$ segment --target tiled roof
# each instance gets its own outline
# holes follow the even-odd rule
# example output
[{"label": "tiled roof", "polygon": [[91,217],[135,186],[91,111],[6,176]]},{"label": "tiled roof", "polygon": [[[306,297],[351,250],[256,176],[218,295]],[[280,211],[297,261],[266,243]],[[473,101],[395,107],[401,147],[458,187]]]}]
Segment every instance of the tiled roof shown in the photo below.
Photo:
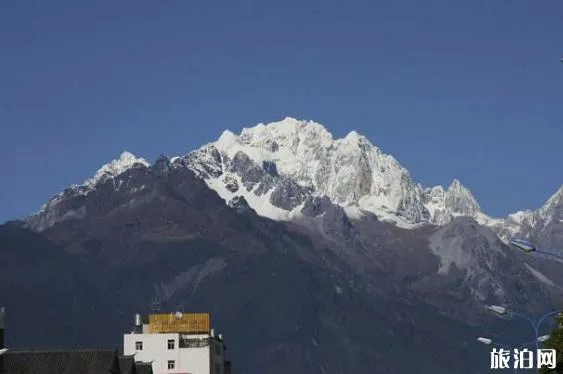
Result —
[{"label": "tiled roof", "polygon": [[135,364],[134,357],[132,356],[122,356],[120,357],[119,358],[119,363],[120,373],[123,374],[134,374],[136,373],[135,368]]},{"label": "tiled roof", "polygon": [[153,374],[152,368],[152,364],[151,363],[147,363],[137,362],[136,365],[136,373],[139,374]]},{"label": "tiled roof", "polygon": [[27,350],[23,351],[9,351],[2,355],[2,363],[1,374],[111,374],[119,374],[117,354],[115,350]]}]

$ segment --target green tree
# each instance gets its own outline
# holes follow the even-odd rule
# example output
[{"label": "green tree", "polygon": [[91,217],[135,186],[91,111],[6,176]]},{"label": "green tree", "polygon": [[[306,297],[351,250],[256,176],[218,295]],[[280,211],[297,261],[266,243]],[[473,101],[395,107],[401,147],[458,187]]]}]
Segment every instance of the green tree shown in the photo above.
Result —
[{"label": "green tree", "polygon": [[556,368],[554,369],[543,368],[538,371],[542,374],[552,374],[559,373],[563,374],[563,313],[559,313],[557,317],[558,326],[553,329],[550,334],[550,338],[544,342],[544,348],[551,349],[555,349],[557,354]]}]

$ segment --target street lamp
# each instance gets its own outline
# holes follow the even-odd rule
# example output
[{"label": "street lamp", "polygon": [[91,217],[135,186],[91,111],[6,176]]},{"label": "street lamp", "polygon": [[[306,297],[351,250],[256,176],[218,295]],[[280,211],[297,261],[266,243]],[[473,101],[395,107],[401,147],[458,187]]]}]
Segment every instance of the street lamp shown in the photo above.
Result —
[{"label": "street lamp", "polygon": [[550,335],[548,334],[546,335],[544,335],[537,338],[539,339],[536,339],[540,342],[544,342],[547,341],[550,337]]},{"label": "street lamp", "polygon": [[[487,305],[486,308],[500,315],[505,315],[517,317],[525,320],[529,322],[532,327],[534,331],[535,337],[536,349],[539,349],[539,343],[546,340],[550,337],[546,335],[542,336],[539,336],[539,331],[542,323],[548,318],[559,313],[561,311],[553,311],[546,314],[541,317],[537,321],[523,314],[506,308],[501,306],[493,305]],[[538,340],[541,338],[545,338],[545,340]]]},{"label": "street lamp", "polygon": [[486,345],[488,345],[492,344],[493,341],[491,339],[482,337],[480,337],[476,340]]},{"label": "street lamp", "polygon": [[540,249],[535,245],[531,242],[526,240],[520,239],[511,239],[510,242],[511,245],[527,253],[535,252],[538,253],[545,255],[554,257],[563,260],[563,256],[557,254],[552,252],[546,251]]},{"label": "street lamp", "polygon": [[[493,339],[482,337],[480,337],[476,339],[479,342],[486,345],[493,345],[501,347],[510,349],[511,348],[509,345],[502,343],[497,342],[492,340]],[[544,342],[550,338],[550,335],[544,335],[537,338],[539,339],[536,340],[527,342],[521,345],[520,348],[522,348],[537,341],[540,342]]]},{"label": "street lamp", "polygon": [[511,241],[510,239],[510,244],[527,253],[531,252],[536,251],[536,247],[530,242],[525,240],[519,239],[512,239]]},{"label": "street lamp", "polygon": [[7,348],[4,348],[0,349],[0,356],[7,352],[8,350]]},{"label": "street lamp", "polygon": [[501,306],[493,305],[486,305],[485,307],[490,310],[500,315],[504,315],[507,313],[507,309]]}]

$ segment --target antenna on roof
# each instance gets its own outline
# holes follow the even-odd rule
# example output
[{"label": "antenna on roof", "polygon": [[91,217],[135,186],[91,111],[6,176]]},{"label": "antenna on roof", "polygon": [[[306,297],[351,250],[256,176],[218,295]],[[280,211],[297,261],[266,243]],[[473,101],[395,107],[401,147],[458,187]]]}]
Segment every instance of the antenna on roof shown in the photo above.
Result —
[{"label": "antenna on roof", "polygon": [[[2,307],[0,309],[0,349],[4,349],[5,347],[4,337],[5,331],[4,321],[5,315],[5,309],[6,308]],[[1,371],[1,367],[0,369]]]},{"label": "antenna on roof", "polygon": [[151,301],[151,308],[152,312],[157,313],[160,311],[161,304],[160,303],[160,299],[159,299],[157,290],[155,288],[155,295]]}]

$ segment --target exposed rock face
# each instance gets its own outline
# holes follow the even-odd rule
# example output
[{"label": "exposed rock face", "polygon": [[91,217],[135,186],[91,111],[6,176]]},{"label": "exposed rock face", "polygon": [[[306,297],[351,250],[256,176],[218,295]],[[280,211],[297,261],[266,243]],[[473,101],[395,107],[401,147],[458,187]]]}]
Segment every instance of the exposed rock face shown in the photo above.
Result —
[{"label": "exposed rock face", "polygon": [[[270,204],[282,210],[257,209],[258,213],[274,219],[283,219],[304,202],[307,196],[315,197],[326,196],[333,202],[342,206],[358,205],[366,210],[389,209],[410,222],[426,222],[430,215],[423,204],[422,189],[411,181],[409,174],[394,158],[383,153],[364,137],[352,132],[342,139],[335,140],[320,124],[287,118],[280,122],[244,129],[238,136],[226,130],[217,141],[187,155],[185,164],[203,178],[226,199],[231,198],[221,193],[223,186],[211,181],[224,173],[230,173],[242,181],[248,191],[257,196],[269,196]],[[221,155],[210,161],[208,154],[218,151]],[[212,167],[206,166],[210,162],[214,163]]]},{"label": "exposed rock face", "polygon": [[424,190],[424,198],[425,206],[430,210],[430,222],[440,225],[446,224],[452,220],[455,216],[462,216],[471,217],[476,219],[482,214],[480,206],[470,191],[466,188],[456,179],[455,179],[446,191],[442,186],[437,186],[430,188]]},{"label": "exposed rock face", "polygon": [[270,197],[270,201],[274,206],[290,211],[303,204],[307,197],[311,197],[311,188],[299,186],[297,183],[289,179],[285,179],[280,181],[274,188]]},{"label": "exposed rock face", "polygon": [[253,211],[248,204],[244,197],[240,196],[236,196],[229,202],[228,206],[234,208],[237,212],[238,213],[242,213],[246,212]]},{"label": "exposed rock face", "polygon": [[469,190],[463,186],[461,184],[458,180],[454,180],[453,182],[447,190],[444,203],[447,209],[453,213],[472,217],[481,212],[481,208]]},{"label": "exposed rock face", "polygon": [[312,197],[310,196],[306,198],[301,211],[305,216],[310,217],[315,217],[321,214],[331,207],[333,206],[330,200],[327,196],[317,197],[318,196]]},{"label": "exposed rock face", "polygon": [[452,266],[463,272],[463,280],[474,298],[485,304],[516,305],[524,305],[535,297],[530,296],[539,293],[544,295],[538,299],[546,300],[549,298],[541,286],[529,271],[523,271],[522,264],[518,263],[519,259],[513,251],[504,246],[495,233],[488,228],[481,226],[471,218],[459,217],[441,228],[430,237],[430,248],[440,259],[439,274],[452,274]]},{"label": "exposed rock face", "polygon": [[500,234],[515,224],[507,220],[490,218],[484,214],[471,192],[456,179],[446,190],[440,186],[424,188],[412,180],[408,171],[402,167],[396,159],[384,153],[363,136],[353,131],[341,139],[336,139],[320,124],[310,121],[303,121],[287,118],[281,121],[243,129],[239,135],[226,130],[216,142],[206,145],[182,158],[181,164],[190,168],[226,201],[234,197],[234,179],[246,188],[245,198],[258,214],[277,220],[293,220],[298,216],[306,197],[328,197],[332,203],[345,207],[355,207],[365,212],[371,212],[381,220],[393,222],[407,228],[423,224],[445,225],[458,215],[472,217],[482,224],[493,228]]}]

